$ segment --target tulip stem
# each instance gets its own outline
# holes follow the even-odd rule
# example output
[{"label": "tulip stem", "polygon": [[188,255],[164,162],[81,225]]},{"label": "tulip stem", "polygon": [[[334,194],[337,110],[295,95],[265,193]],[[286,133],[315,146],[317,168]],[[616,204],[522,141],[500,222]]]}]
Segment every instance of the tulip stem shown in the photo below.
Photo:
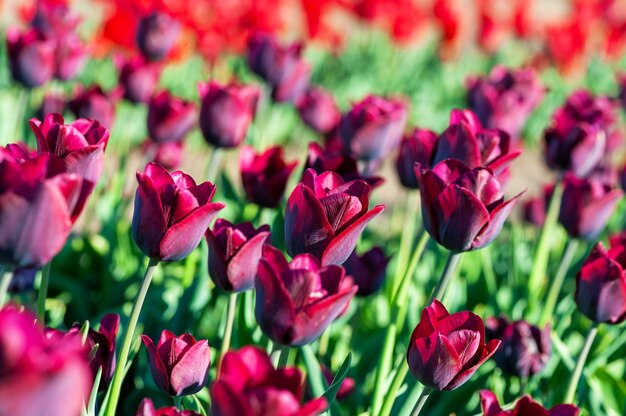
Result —
[{"label": "tulip stem", "polygon": [[581,351],[573,373],[572,374],[565,398],[564,403],[574,403],[574,401],[579,381],[582,374],[583,368],[589,354],[592,345],[598,331],[597,323],[594,323],[587,335],[584,346]]},{"label": "tulip stem", "polygon": [[277,368],[282,368],[286,367],[287,363],[288,363],[290,351],[290,347],[288,346],[281,346],[277,365]]},{"label": "tulip stem", "polygon": [[40,284],[37,299],[37,306],[36,306],[38,321],[43,328],[45,325],[45,304],[47,296],[51,266],[51,260],[43,267],[42,271]]},{"label": "tulip stem", "polygon": [[[234,324],[234,320],[236,312],[237,296],[237,292],[233,292],[229,294],[227,310],[227,314],[225,327],[223,339],[220,351],[220,367],[224,356],[229,350],[231,341]],[[219,368],[218,369],[218,375],[219,373]]]},{"label": "tulip stem", "polygon": [[397,392],[402,385],[405,379],[409,369],[407,362],[403,359],[394,377],[388,390],[380,412],[377,416],[386,416],[390,415],[392,408],[396,398]]},{"label": "tulip stem", "polygon": [[5,268],[6,267],[0,264],[0,308],[5,304],[5,299],[7,296],[8,291],[13,275],[13,273]]},{"label": "tulip stem", "polygon": [[174,405],[178,410],[182,410],[182,398],[179,396],[174,396],[173,399]]},{"label": "tulip stem", "polygon": [[[406,211],[403,220],[403,229],[401,234],[397,258],[397,263],[394,277],[391,283],[391,292],[388,299],[391,301],[398,291],[402,281],[402,277],[407,269],[407,265],[409,261],[410,251],[414,240],[415,226],[418,221],[418,216],[420,199],[419,198],[420,194],[416,191],[407,193],[406,206]],[[416,194],[415,201],[413,199]]]},{"label": "tulip stem", "polygon": [[425,387],[422,391],[411,413],[411,416],[418,416],[420,412],[425,404],[432,390],[432,389]]},{"label": "tulip stem", "polygon": [[310,344],[308,344],[301,347],[302,356],[304,360],[307,373],[307,377],[312,394],[315,398],[322,397],[324,394],[326,389],[323,378],[320,365]]},{"label": "tulip stem", "polygon": [[461,257],[462,253],[454,252],[450,252],[440,278],[436,287],[432,293],[430,298],[426,306],[430,305],[435,299],[439,300],[441,301],[445,293],[451,279],[454,274],[457,265]]},{"label": "tulip stem", "polygon": [[136,327],[145,298],[153,276],[159,261],[156,259],[151,258],[146,269],[141,286],[132,308],[127,328],[126,328],[119,357],[111,383],[109,400],[107,406],[105,414],[108,416],[115,416],[121,388],[129,354],[133,341]]},{"label": "tulip stem", "polygon": [[221,160],[222,152],[222,148],[214,147],[212,152],[208,163],[206,169],[206,174],[205,176],[208,181],[215,184],[217,174]]},{"label": "tulip stem", "polygon": [[552,281],[546,300],[541,321],[544,325],[552,318],[565,278],[573,260],[579,243],[578,239],[570,239],[567,245],[562,259],[554,279]]}]

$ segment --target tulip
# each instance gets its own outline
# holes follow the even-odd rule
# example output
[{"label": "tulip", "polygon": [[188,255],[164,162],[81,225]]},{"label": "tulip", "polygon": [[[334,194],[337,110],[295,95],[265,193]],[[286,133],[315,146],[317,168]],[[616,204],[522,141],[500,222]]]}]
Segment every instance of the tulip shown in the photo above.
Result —
[{"label": "tulip", "polygon": [[387,266],[391,257],[386,256],[382,248],[375,247],[359,256],[355,251],[350,255],[344,264],[347,274],[351,276],[358,287],[357,296],[368,296],[377,292],[382,286],[385,280]]},{"label": "tulip", "polygon": [[123,97],[133,103],[148,103],[155,90],[160,77],[161,67],[156,64],[148,62],[141,56],[135,56],[125,60],[121,57],[116,59],[116,63],[119,69],[119,76],[118,81],[123,91]]},{"label": "tulip", "polygon": [[506,219],[522,193],[505,202],[500,183],[489,168],[469,168],[456,159],[448,159],[439,163],[431,170],[421,170],[418,164],[415,168],[420,187],[423,221],[425,229],[433,239],[452,252],[462,252],[482,248],[492,242],[499,233]]},{"label": "tulip", "polygon": [[177,169],[182,163],[185,144],[184,142],[174,142],[156,143],[149,139],[148,139],[143,142],[142,147],[147,155],[147,159],[150,161],[158,164],[169,170]]},{"label": "tulip", "polygon": [[182,141],[195,125],[196,115],[196,107],[192,102],[174,97],[166,90],[165,90],[150,98],[148,105],[147,127],[150,139],[159,144]]},{"label": "tulip", "polygon": [[135,416],[201,416],[200,413],[190,410],[179,410],[175,407],[163,407],[156,410],[151,399],[145,397],[140,403]]},{"label": "tulip", "polygon": [[592,241],[597,238],[610,218],[618,202],[623,197],[623,192],[593,179],[581,179],[571,174],[567,174],[563,180],[564,189],[558,219],[571,237]]},{"label": "tulip", "polygon": [[323,265],[342,264],[353,251],[359,237],[368,222],[384,210],[384,205],[379,205],[368,211],[371,187],[362,180],[345,181],[335,172],[326,172],[318,176],[312,169],[308,169],[303,176],[302,182],[298,184],[288,199],[285,215],[285,242],[287,251],[292,257],[301,253],[310,253],[320,259]]},{"label": "tulip", "polygon": [[348,306],[350,301],[358,289],[349,278],[345,277],[345,271],[342,267],[333,265],[323,266],[319,260],[308,254],[297,255],[289,264],[278,249],[268,245],[264,248],[262,257],[259,263],[255,284],[256,288],[256,300],[255,315],[260,327],[267,337],[281,345],[298,346],[309,344],[319,337],[322,333]]},{"label": "tulip", "polygon": [[76,77],[82,70],[87,58],[87,49],[79,36],[74,33],[66,33],[56,38],[56,46],[55,50],[56,60],[56,66],[55,77],[60,80],[67,81]]},{"label": "tulip", "polygon": [[277,415],[289,415],[310,416],[319,415],[327,409],[327,401],[322,397],[314,399],[301,405],[304,393],[303,383],[303,375],[297,367],[289,367],[274,369],[270,359],[264,351],[257,347],[251,346],[246,346],[237,351],[228,352],[224,357],[219,375],[211,388],[211,416],[259,416],[272,414]]},{"label": "tulip", "polygon": [[480,391],[481,406],[484,416],[572,416],[579,416],[580,410],[576,406],[569,404],[559,404],[548,410],[533,400],[530,396],[526,395],[517,401],[514,408],[510,410],[502,410],[494,393],[487,390]]},{"label": "tulip", "polygon": [[87,335],[87,345],[90,352],[97,344],[98,348],[95,356],[90,364],[91,370],[94,377],[101,366],[102,370],[102,387],[106,386],[112,379],[116,364],[116,339],[120,323],[120,316],[116,314],[107,314],[100,320],[100,325],[98,331],[90,328]]},{"label": "tulip", "polygon": [[406,104],[402,101],[370,95],[354,105],[350,111],[342,116],[339,126],[339,135],[343,141],[345,150],[358,160],[371,161],[376,161],[384,158],[394,151],[399,144],[404,130],[407,118],[407,111]]},{"label": "tulip", "polygon": [[7,52],[9,60],[10,68],[13,79],[28,88],[32,88],[42,86],[52,79],[56,68],[55,59],[55,42],[46,38],[42,32],[36,29],[31,29],[23,33],[13,29],[8,31],[7,36]]},{"label": "tulip", "polygon": [[303,122],[320,134],[324,135],[328,134],[336,128],[340,120],[341,115],[333,96],[327,91],[320,87],[315,87],[308,90],[302,97],[297,104],[298,111]]},{"label": "tulip", "polygon": [[14,270],[8,290],[9,293],[16,294],[22,293],[34,290],[34,284],[36,275],[39,270],[38,268],[20,268]]},{"label": "tulip", "polygon": [[414,168],[416,162],[425,168],[430,168],[433,159],[438,137],[434,132],[424,129],[416,128],[408,135],[404,136],[400,144],[400,148],[396,161],[396,170],[401,183],[405,187],[409,189],[418,189],[419,185]]},{"label": "tulip", "polygon": [[279,205],[286,188],[289,176],[296,166],[297,162],[287,164],[283,157],[283,149],[278,146],[271,147],[259,154],[255,153],[254,148],[249,146],[243,146],[240,151],[240,169],[242,176],[242,183],[248,200],[262,207],[275,208]]},{"label": "tulip", "polygon": [[[337,392],[336,397],[338,401],[342,401],[347,398],[354,393],[356,387],[356,383],[354,379],[349,377],[345,377],[342,381],[340,386]],[[329,386],[333,383],[334,375],[332,372],[327,366],[321,365],[322,372],[323,376]]]},{"label": "tulip", "polygon": [[209,249],[208,265],[209,269],[209,275],[215,284],[223,290],[230,292],[240,292],[253,289],[258,263],[261,257],[263,246],[270,237],[270,226],[264,225],[255,230],[252,224],[248,222],[235,225],[223,219],[218,219],[212,229],[207,230],[206,237]]},{"label": "tulip", "polygon": [[606,148],[606,137],[604,132],[596,127],[585,123],[581,123],[568,130],[566,134],[562,136],[555,127],[547,129],[544,136],[545,140],[545,148],[546,162],[550,168],[566,172],[570,172],[580,177],[584,177],[590,174],[601,162],[605,156]]},{"label": "tulip", "polygon": [[626,243],[623,238],[612,238],[609,250],[605,249],[602,243],[598,243],[584,262],[581,269],[576,277],[576,290],[575,297],[578,307],[582,313],[594,322],[616,324],[623,322],[626,318],[626,274],[624,270],[626,263],[625,257]]},{"label": "tulip", "polygon": [[135,198],[135,206],[132,224],[132,232],[134,240],[143,253],[151,258],[163,261],[177,261],[183,259],[197,247],[214,216],[226,205],[222,203],[211,202],[216,187],[208,181],[199,185],[188,175],[180,171],[170,174],[160,165],[153,163],[147,163],[144,173],[137,172],[138,187]]},{"label": "tulip", "polygon": [[139,49],[143,55],[147,60],[154,61],[162,60],[167,57],[177,42],[181,29],[180,23],[168,15],[156,11],[140,19],[136,35],[136,41]]},{"label": "tulip", "polygon": [[204,340],[198,341],[189,333],[177,336],[165,329],[161,334],[157,347],[147,335],[142,335],[142,340],[147,349],[153,380],[160,389],[171,396],[183,396],[197,393],[208,383],[210,356],[208,341]]},{"label": "tulip", "polygon": [[201,131],[206,141],[216,147],[230,148],[239,146],[245,138],[255,113],[260,92],[256,86],[241,86],[234,84],[224,86],[212,81],[205,84],[199,84],[198,88],[201,97],[200,122]]},{"label": "tulip", "polygon": [[551,353],[550,324],[541,329],[522,320],[511,322],[502,316],[498,318],[489,318],[486,322],[487,339],[499,339],[501,343],[500,347],[493,356],[496,363],[505,373],[526,379],[542,371],[549,360]]},{"label": "tulip", "polygon": [[505,131],[514,138],[518,138],[525,124],[529,117],[542,100],[547,89],[542,86],[534,70],[525,68],[515,69],[509,69],[502,66],[495,66],[489,76],[470,79],[468,86],[467,99],[469,108],[474,112],[484,126]]},{"label": "tulip", "polygon": [[61,35],[75,31],[80,21],[80,17],[72,12],[68,6],[60,2],[46,1],[41,1],[36,4],[35,14],[30,24],[48,36]]},{"label": "tulip", "polygon": [[463,311],[450,315],[442,303],[435,299],[432,304],[423,310],[420,321],[412,333],[407,355],[407,361],[411,372],[417,380],[429,388],[439,390],[454,390],[466,382],[483,363],[495,353],[501,342],[497,340],[492,340],[485,344],[485,331],[483,323],[480,317],[468,311]]},{"label": "tulip", "polygon": [[106,128],[111,128],[114,120],[115,112],[115,103],[117,100],[117,92],[106,93],[98,86],[93,86],[89,88],[80,88],[76,91],[74,96],[68,103],[68,107],[77,118],[82,118],[96,120]]},{"label": "tulip", "polygon": [[37,110],[36,117],[40,119],[44,119],[48,114],[53,113],[64,114],[66,104],[64,95],[56,93],[48,93],[44,95],[40,108]]}]

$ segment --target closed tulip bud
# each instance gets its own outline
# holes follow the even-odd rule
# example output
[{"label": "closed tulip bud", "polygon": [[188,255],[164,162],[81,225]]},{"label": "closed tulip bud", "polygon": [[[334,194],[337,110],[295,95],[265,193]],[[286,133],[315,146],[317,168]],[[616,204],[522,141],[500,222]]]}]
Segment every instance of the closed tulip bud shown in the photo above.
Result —
[{"label": "closed tulip bud", "polygon": [[344,268],[335,265],[323,266],[319,260],[308,254],[297,255],[289,264],[285,259],[281,251],[267,244],[264,249],[258,268],[256,279],[256,302],[255,313],[257,321],[264,334],[273,341],[282,345],[297,346],[309,344],[319,337],[322,333],[347,307],[358,289],[350,278],[346,278]]},{"label": "closed tulip bud", "polygon": [[257,87],[249,85],[242,86],[233,84],[223,86],[213,81],[198,86],[201,99],[200,120],[201,131],[206,141],[216,147],[230,148],[239,146],[244,139],[255,114],[260,92]]},{"label": "closed tulip bud", "polygon": [[382,248],[375,247],[359,256],[355,251],[349,256],[344,265],[347,274],[351,276],[358,287],[357,296],[368,296],[377,292],[383,286],[386,276],[386,269],[391,257],[386,256]]},{"label": "closed tulip bud", "polygon": [[395,150],[399,144],[407,121],[407,111],[406,104],[402,101],[370,95],[354,105],[350,111],[343,115],[339,125],[339,134],[344,144],[346,151],[358,160],[375,161],[383,159]]},{"label": "closed tulip bud", "polygon": [[201,416],[200,413],[190,410],[179,410],[175,407],[164,407],[156,409],[151,399],[145,397],[140,403],[135,416]]},{"label": "closed tulip bud", "polygon": [[160,165],[153,163],[147,163],[144,173],[137,172],[138,187],[135,198],[135,204],[132,225],[132,234],[136,243],[143,253],[149,257],[163,261],[177,261],[183,259],[197,247],[212,220],[218,212],[225,207],[224,203],[211,202],[216,187],[208,181],[199,185],[188,175],[180,171],[170,174]]},{"label": "closed tulip bud", "polygon": [[116,339],[120,323],[120,317],[116,314],[106,314],[100,322],[98,331],[90,328],[88,332],[86,345],[90,351],[97,345],[97,351],[90,365],[94,379],[99,368],[102,367],[102,377],[101,388],[105,388],[112,379],[116,364]]},{"label": "closed tulip bud", "polygon": [[211,387],[211,416],[260,416],[272,414],[281,415],[315,416],[324,412],[327,408],[327,403],[323,396],[302,404],[304,394],[303,375],[297,367],[286,367],[275,369],[268,355],[261,349],[255,346],[246,346],[237,351],[229,351],[224,356],[218,377]]},{"label": "closed tulip bud", "polygon": [[215,284],[223,290],[230,292],[240,292],[253,289],[258,263],[261,257],[263,246],[271,236],[269,226],[265,225],[255,229],[252,224],[248,222],[235,225],[223,219],[218,219],[212,229],[207,230],[206,234],[209,250],[208,264],[209,268],[209,275]]},{"label": "closed tulip bud", "polygon": [[262,207],[275,208],[279,205],[285,191],[289,176],[296,166],[297,162],[287,164],[283,157],[283,150],[280,146],[271,147],[262,153],[257,154],[252,146],[243,146],[240,151],[240,169],[242,176],[242,183],[248,200]]},{"label": "closed tulip bud", "polygon": [[147,126],[150,139],[158,144],[173,142],[181,142],[189,132],[194,128],[197,114],[194,103],[173,96],[166,90],[165,90],[150,98],[148,106]]},{"label": "closed tulip bud", "polygon": [[558,219],[571,237],[592,241],[597,238],[610,218],[618,202],[623,197],[623,192],[594,179],[581,179],[571,174],[564,176],[563,183],[564,189]]},{"label": "closed tulip bud", "polygon": [[336,128],[340,120],[341,115],[333,96],[326,90],[320,87],[315,87],[308,90],[301,98],[297,104],[297,108],[302,121],[318,133],[324,135],[328,134]]},{"label": "closed tulip bud", "polygon": [[448,159],[439,163],[431,170],[421,170],[418,164],[415,168],[420,187],[423,220],[425,228],[432,238],[444,247],[454,252],[462,252],[482,248],[492,242],[500,232],[505,221],[521,194],[505,202],[499,181],[488,168],[469,168],[456,159]]},{"label": "closed tulip bud", "polygon": [[158,83],[161,71],[161,67],[157,64],[148,62],[141,56],[135,56],[128,59],[120,57],[116,57],[116,63],[119,69],[119,75],[118,82],[123,91],[123,98],[133,103],[148,103],[154,92]]},{"label": "closed tulip bud", "polygon": [[617,324],[626,320],[626,274],[624,270],[626,266],[626,240],[613,237],[609,250],[605,249],[602,243],[598,243],[584,262],[576,278],[576,292],[575,297],[578,307],[583,314],[593,321],[601,323]]},{"label": "closed tulip bud", "polygon": [[494,355],[494,359],[499,367],[507,374],[526,379],[542,371],[550,359],[552,348],[550,336],[550,326],[548,325],[541,329],[522,320],[511,322],[504,317],[492,318],[486,320],[486,333],[488,339],[497,339],[501,341],[501,345]]},{"label": "closed tulip bud", "polygon": [[204,340],[196,341],[192,335],[187,333],[180,336],[175,335],[169,331],[163,330],[158,343],[155,347],[153,341],[146,335],[142,335],[142,340],[147,349],[152,375],[156,385],[163,391],[172,396],[183,396],[197,393],[208,383],[210,356],[208,341]]},{"label": "closed tulip bud", "polygon": [[79,88],[72,99],[68,102],[68,107],[77,118],[97,120],[100,124],[106,128],[111,128],[115,117],[115,104],[118,98],[117,91],[110,93],[106,93],[98,86],[93,86],[89,88]]},{"label": "closed tulip bud", "polygon": [[481,405],[483,416],[578,416],[580,413],[580,409],[573,405],[569,404],[560,404],[548,409],[536,402],[528,395],[524,396],[516,402],[514,408],[507,410],[502,410],[494,393],[483,389],[480,393]]},{"label": "closed tulip bud", "polygon": [[434,132],[424,129],[416,128],[408,135],[404,136],[400,144],[400,148],[396,160],[396,170],[401,183],[405,187],[409,189],[418,189],[419,185],[414,168],[416,162],[420,164],[423,168],[430,168],[433,159],[438,137]]},{"label": "closed tulip bud", "polygon": [[492,340],[485,344],[485,331],[483,322],[480,317],[468,311],[463,311],[450,315],[442,303],[435,299],[432,304],[423,309],[420,321],[412,333],[407,355],[407,361],[411,372],[417,380],[427,387],[437,390],[454,390],[466,382],[483,363],[495,353],[501,342],[497,340]]},{"label": "closed tulip bud", "polygon": [[326,172],[318,176],[313,169],[304,172],[302,182],[298,184],[289,197],[285,213],[285,242],[287,251],[292,257],[301,253],[309,253],[320,259],[323,265],[342,264],[353,251],[359,238],[367,223],[384,210],[384,205],[378,205],[369,211],[369,197],[371,186],[361,180],[345,181],[335,172]]},{"label": "closed tulip bud", "polygon": [[156,11],[140,19],[136,35],[136,41],[139,49],[145,58],[151,61],[157,61],[165,59],[169,54],[177,42],[181,29],[180,22],[167,15]]},{"label": "closed tulip bud", "polygon": [[43,33],[36,29],[31,29],[23,33],[13,29],[8,31],[7,36],[7,51],[11,72],[13,79],[28,88],[32,88],[42,86],[52,79],[56,70],[55,55],[55,42],[45,37]]}]

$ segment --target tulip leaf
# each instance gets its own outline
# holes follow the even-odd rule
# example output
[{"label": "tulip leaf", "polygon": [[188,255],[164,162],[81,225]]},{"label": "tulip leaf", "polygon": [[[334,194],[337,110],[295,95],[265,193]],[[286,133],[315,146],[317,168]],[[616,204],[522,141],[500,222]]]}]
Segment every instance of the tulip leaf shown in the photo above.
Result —
[{"label": "tulip leaf", "polygon": [[351,365],[352,359],[352,354],[353,353],[349,352],[341,366],[335,375],[330,386],[323,395],[328,402],[329,406],[333,403],[336,398],[338,392],[344,380],[347,375]]}]

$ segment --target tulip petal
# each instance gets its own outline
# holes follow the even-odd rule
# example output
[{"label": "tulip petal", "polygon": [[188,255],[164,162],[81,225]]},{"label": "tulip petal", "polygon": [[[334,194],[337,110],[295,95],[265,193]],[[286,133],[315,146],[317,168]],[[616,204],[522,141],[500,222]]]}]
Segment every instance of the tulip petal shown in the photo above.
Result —
[{"label": "tulip petal", "polygon": [[509,166],[511,162],[522,154],[522,150],[517,150],[501,156],[488,163],[487,167],[493,171],[494,175],[498,176]]},{"label": "tulip petal", "polygon": [[440,241],[439,227],[436,202],[438,197],[445,188],[447,184],[436,174],[430,170],[421,172],[419,165],[415,164],[415,171],[419,184],[423,223],[425,229],[436,241]]},{"label": "tulip petal", "polygon": [[459,372],[462,368],[458,355],[454,347],[446,337],[438,332],[435,332],[428,337],[416,339],[414,343],[409,346],[407,357],[408,364],[414,376],[422,383],[426,386],[439,390],[444,390]]},{"label": "tulip petal", "polygon": [[102,174],[104,167],[104,150],[102,146],[96,145],[90,145],[74,151],[68,154],[63,160],[68,173],[74,173],[94,183],[98,182]]},{"label": "tulip petal", "polygon": [[170,378],[170,384],[177,396],[194,394],[201,390],[208,383],[210,359],[210,353],[208,341],[204,340],[196,343],[189,348],[183,353],[178,362],[171,371]]},{"label": "tulip petal", "polygon": [[436,146],[435,155],[433,161],[433,165],[447,159],[456,159],[461,161],[466,165],[472,168],[477,167],[482,165],[481,154],[478,141],[477,141],[473,131],[470,129],[468,123],[462,123],[450,125],[440,136]]},{"label": "tulip petal", "polygon": [[548,411],[548,416],[578,416],[580,413],[580,409],[573,405],[569,404],[560,404],[555,406]]},{"label": "tulip petal", "polygon": [[320,397],[310,401],[306,403],[296,412],[294,416],[315,416],[320,414],[325,411],[328,407],[328,403],[324,397]]},{"label": "tulip petal", "polygon": [[583,210],[578,228],[580,236],[588,241],[592,241],[596,239],[612,215],[616,205],[623,196],[623,192],[619,190],[613,190],[591,201],[582,208]]},{"label": "tulip petal", "polygon": [[511,199],[497,206],[491,213],[491,217],[489,222],[473,241],[472,245],[473,249],[479,249],[484,247],[493,241],[500,232],[506,220],[510,215],[513,208],[521,196],[526,191],[523,191]]},{"label": "tulip petal", "polygon": [[480,390],[480,397],[481,407],[483,412],[483,416],[500,416],[502,411],[495,394],[488,390]]},{"label": "tulip petal", "polygon": [[134,213],[132,223],[132,231],[133,237],[136,243],[143,252],[150,257],[154,258],[158,258],[160,253],[159,248],[159,244],[165,234],[167,227],[159,194],[152,179],[146,174],[138,172],[137,175],[138,186],[135,198],[135,202]]},{"label": "tulip petal", "polygon": [[433,302],[422,310],[420,321],[413,332],[410,343],[413,344],[417,338],[422,338],[430,336],[439,326],[439,321],[450,315],[444,305],[438,300],[434,298]]},{"label": "tulip petal", "polygon": [[593,320],[599,322],[605,322],[614,324],[621,322],[626,315],[626,279],[620,274],[619,279],[602,284],[599,293],[597,310]]},{"label": "tulip petal", "polygon": [[262,258],[259,264],[255,281],[256,295],[255,315],[260,327],[269,338],[284,345],[290,345],[293,336],[292,331],[296,313],[293,303],[287,290],[272,266]]},{"label": "tulip petal", "polygon": [[468,311],[462,311],[441,318],[438,323],[438,331],[446,336],[452,332],[462,330],[470,330],[479,334],[479,344],[483,346],[485,335],[483,320],[477,315]]},{"label": "tulip petal", "polygon": [[453,390],[463,384],[473,375],[480,365],[481,365],[494,354],[500,345],[501,341],[497,340],[491,340],[485,347],[482,351],[480,357],[476,363],[470,367],[465,369],[457,375],[454,379],[444,390]]},{"label": "tulip petal", "polygon": [[243,394],[238,392],[233,389],[228,381],[219,379],[211,385],[211,414],[215,416],[229,416],[233,415],[244,416],[255,416],[249,404],[247,399]]},{"label": "tulip petal", "polygon": [[254,278],[256,274],[256,269],[250,265],[257,265],[262,255],[263,246],[268,238],[270,232],[261,232],[246,242],[230,260],[227,267],[227,275],[233,291],[238,292],[248,290],[254,288]]},{"label": "tulip petal", "polygon": [[170,392],[170,386],[167,371],[165,365],[162,361],[156,348],[153,342],[149,337],[145,335],[141,335],[141,338],[148,351],[148,357],[150,362],[151,372],[156,385],[162,390],[166,392]]}]

